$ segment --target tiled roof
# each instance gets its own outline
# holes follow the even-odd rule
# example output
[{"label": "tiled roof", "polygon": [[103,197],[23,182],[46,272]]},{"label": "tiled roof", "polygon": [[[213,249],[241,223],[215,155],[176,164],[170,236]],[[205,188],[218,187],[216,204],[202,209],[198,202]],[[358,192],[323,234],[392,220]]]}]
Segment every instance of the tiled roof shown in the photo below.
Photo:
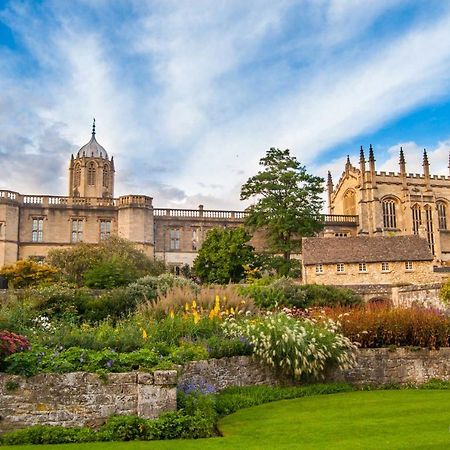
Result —
[{"label": "tiled roof", "polygon": [[321,263],[324,264],[360,262],[382,262],[405,261],[433,261],[433,256],[425,239],[415,235],[408,236],[374,237],[310,238],[303,238],[302,243],[302,248],[303,264],[308,265]]}]

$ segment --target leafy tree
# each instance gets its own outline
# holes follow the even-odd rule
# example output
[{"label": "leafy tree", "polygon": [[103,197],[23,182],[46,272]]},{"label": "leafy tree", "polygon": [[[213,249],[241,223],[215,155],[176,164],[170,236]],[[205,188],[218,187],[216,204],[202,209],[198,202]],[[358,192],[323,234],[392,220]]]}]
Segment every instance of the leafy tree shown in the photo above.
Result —
[{"label": "leafy tree", "polygon": [[200,277],[203,282],[225,284],[231,282],[238,282],[244,278],[245,274],[245,266],[251,265],[255,261],[254,248],[247,244],[250,238],[247,232],[242,227],[229,229],[215,228],[209,230],[194,262],[193,268],[196,275]]},{"label": "leafy tree", "polygon": [[245,183],[241,189],[241,200],[256,198],[256,203],[247,209],[248,214],[244,222],[249,230],[253,232],[259,229],[263,229],[265,233],[269,251],[275,254],[282,254],[285,264],[280,266],[284,273],[291,263],[291,253],[301,251],[301,237],[314,235],[323,227],[319,217],[323,203],[321,196],[323,192],[323,179],[319,177],[308,174],[305,167],[300,164],[295,157],[290,155],[290,151],[271,148],[259,162],[263,169]]},{"label": "leafy tree", "polygon": [[50,251],[46,260],[53,266],[58,268],[69,281],[82,285],[86,280],[91,286],[104,284],[107,288],[111,283],[111,276],[121,278],[115,286],[129,282],[146,275],[159,275],[165,271],[165,264],[160,261],[156,261],[149,257],[142,251],[136,248],[134,243],[122,238],[113,236],[97,244],[79,243],[70,248]]},{"label": "leafy tree", "polygon": [[23,288],[56,281],[59,277],[59,270],[46,264],[41,264],[31,260],[20,260],[13,264],[5,266],[0,270],[0,276],[5,277],[14,288]]}]

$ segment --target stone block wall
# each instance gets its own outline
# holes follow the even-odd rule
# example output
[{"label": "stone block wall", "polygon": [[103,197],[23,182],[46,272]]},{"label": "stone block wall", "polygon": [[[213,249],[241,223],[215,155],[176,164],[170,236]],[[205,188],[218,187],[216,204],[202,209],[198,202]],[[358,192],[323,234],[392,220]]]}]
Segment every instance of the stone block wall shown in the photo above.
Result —
[{"label": "stone block wall", "polygon": [[147,418],[156,418],[163,412],[176,410],[176,371],[156,371],[152,374],[135,372],[127,373],[109,374],[105,380],[94,374],[84,373],[48,374],[40,374],[30,378],[0,373],[0,432],[38,424],[61,425],[69,427],[82,426],[96,427],[102,424],[109,416],[117,414],[132,414]]}]

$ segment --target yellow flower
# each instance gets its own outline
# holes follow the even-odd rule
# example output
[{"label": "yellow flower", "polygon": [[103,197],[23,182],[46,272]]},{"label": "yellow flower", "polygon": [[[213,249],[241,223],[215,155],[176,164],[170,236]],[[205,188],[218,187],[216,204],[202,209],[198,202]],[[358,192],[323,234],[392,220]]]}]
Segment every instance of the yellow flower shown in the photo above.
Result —
[{"label": "yellow flower", "polygon": [[170,318],[173,319],[174,319],[175,316],[174,311],[171,307],[169,314]]},{"label": "yellow flower", "polygon": [[197,304],[195,300],[193,300],[192,303],[192,307],[194,310],[197,306]]},{"label": "yellow flower", "polygon": [[230,310],[230,314],[234,315],[235,313],[235,311],[233,307],[231,307]]},{"label": "yellow flower", "polygon": [[216,311],[213,309],[212,309],[209,314],[209,319],[212,320],[213,320],[216,315]]},{"label": "yellow flower", "polygon": [[189,311],[190,308],[188,303],[186,302],[185,306],[185,310],[186,312]]},{"label": "yellow flower", "polygon": [[142,329],[142,335],[143,339],[147,339],[148,337],[147,333],[145,329]]},{"label": "yellow flower", "polygon": [[195,311],[193,312],[194,324],[197,324],[200,320],[199,313],[198,315],[197,311]]}]

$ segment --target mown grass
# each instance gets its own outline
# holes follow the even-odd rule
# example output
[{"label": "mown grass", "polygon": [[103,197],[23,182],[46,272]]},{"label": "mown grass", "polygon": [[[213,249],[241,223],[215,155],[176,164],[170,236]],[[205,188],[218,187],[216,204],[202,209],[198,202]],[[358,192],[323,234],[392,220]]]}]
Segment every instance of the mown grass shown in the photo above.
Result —
[{"label": "mown grass", "polygon": [[224,437],[197,440],[171,441],[99,443],[35,446],[14,446],[1,448],[15,450],[69,450],[73,449],[114,450],[220,449],[325,449],[330,450],[379,449],[416,449],[425,450],[450,448],[450,390],[376,390],[339,393],[279,401],[241,410],[222,419],[218,425]]}]

